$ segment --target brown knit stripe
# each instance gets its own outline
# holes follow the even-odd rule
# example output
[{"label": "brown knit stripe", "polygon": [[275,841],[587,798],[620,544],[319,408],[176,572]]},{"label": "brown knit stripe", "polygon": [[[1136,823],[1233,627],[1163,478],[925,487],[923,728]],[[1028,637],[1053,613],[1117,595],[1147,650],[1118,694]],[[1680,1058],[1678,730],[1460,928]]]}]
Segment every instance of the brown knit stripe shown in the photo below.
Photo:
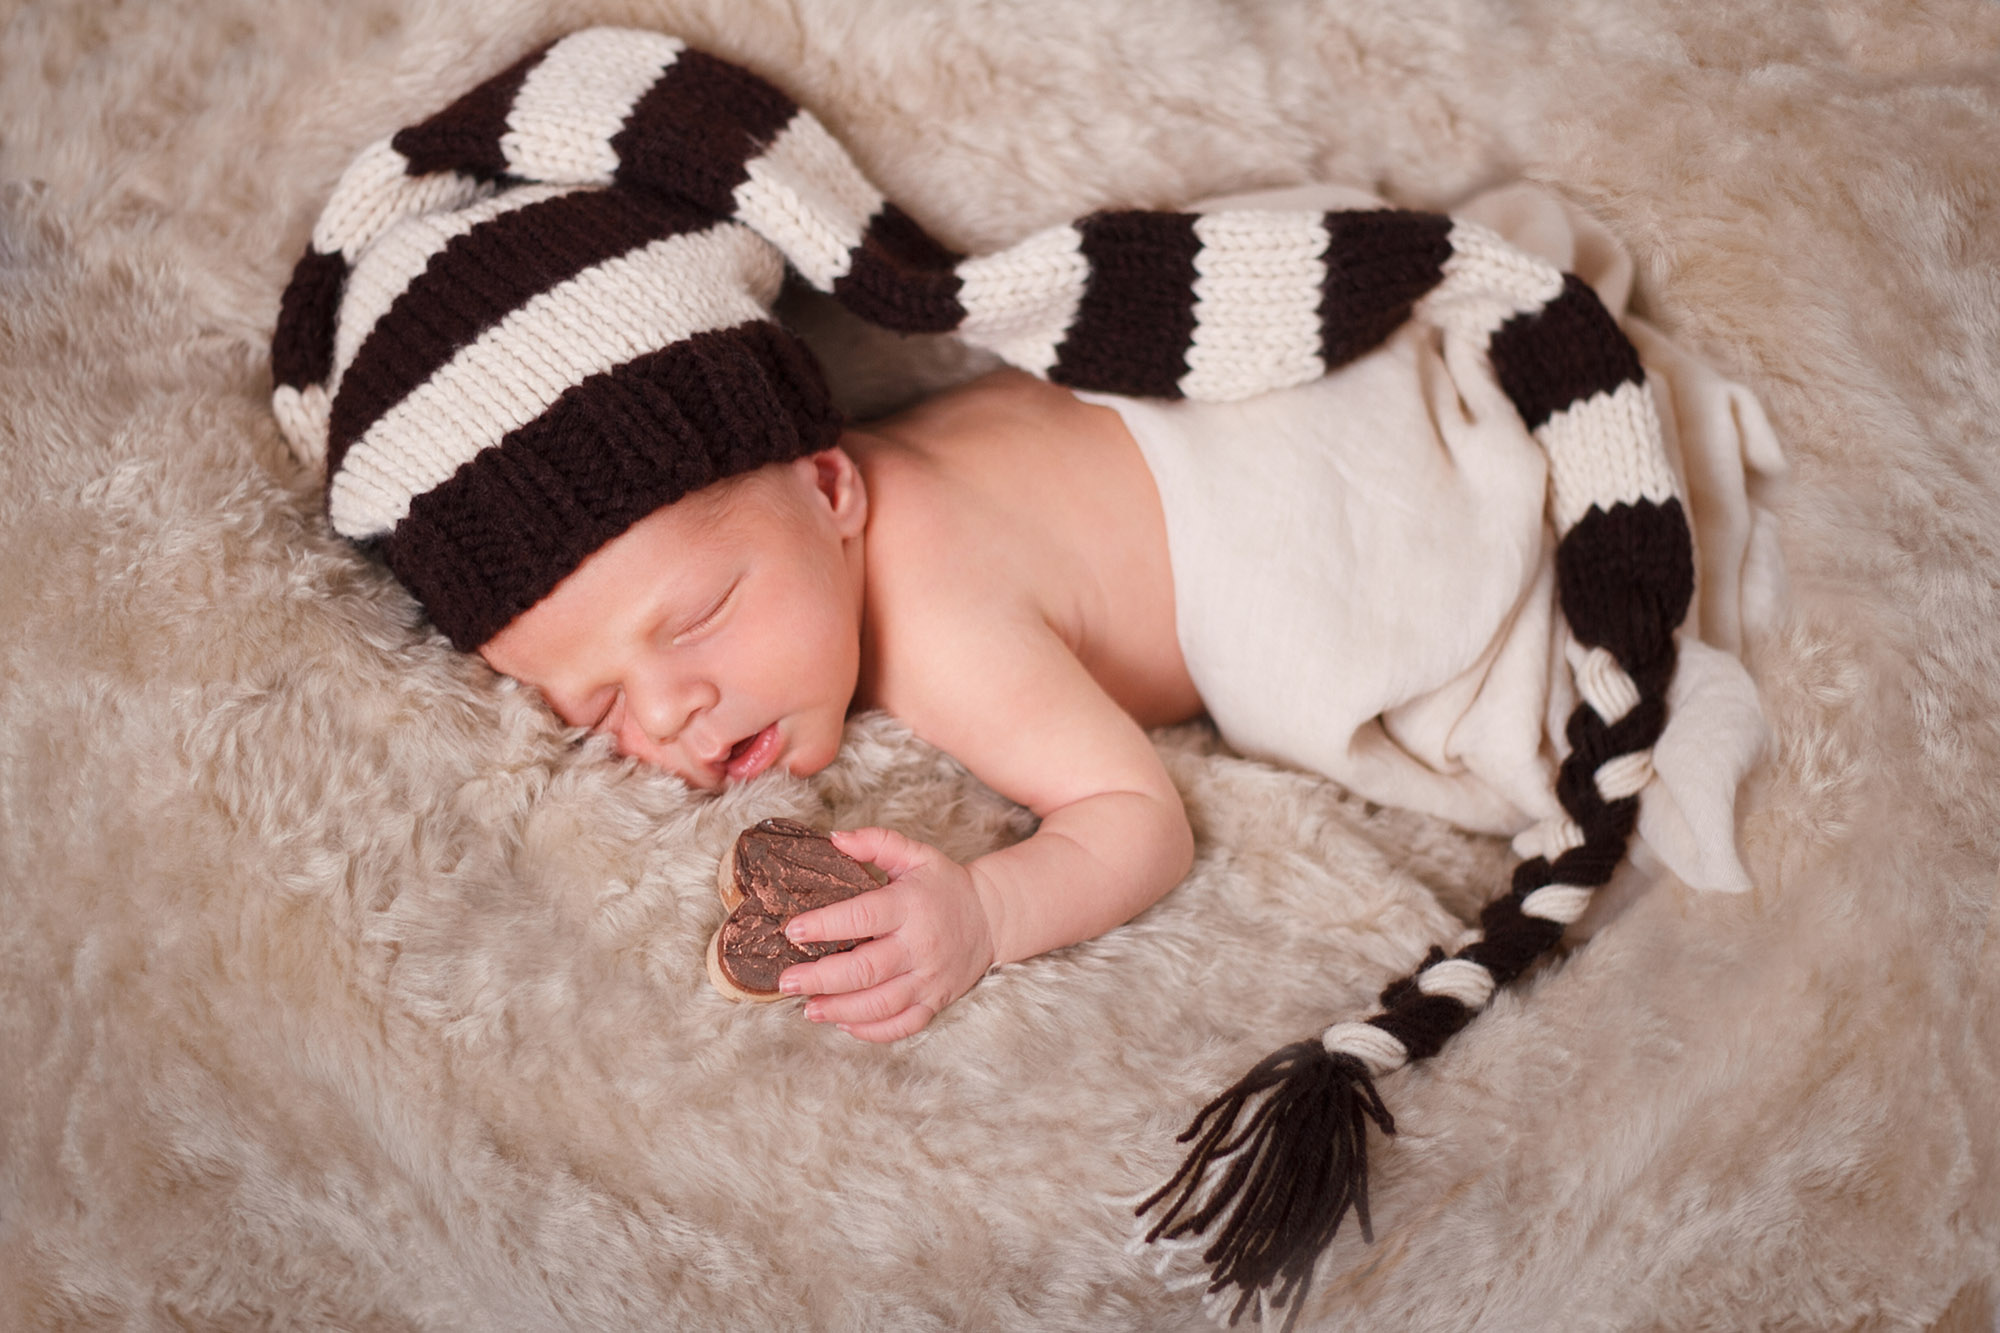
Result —
[{"label": "brown knit stripe", "polygon": [[[1458,956],[1478,963],[1488,969],[1499,987],[1511,984],[1563,936],[1563,924],[1522,913],[1519,907],[1527,895],[1520,886],[1521,873],[1517,868],[1515,892],[1493,900],[1482,910],[1480,923],[1483,938],[1461,950]],[[1548,864],[1539,858],[1523,864],[1523,868],[1533,867],[1546,876]],[[1544,877],[1534,887],[1557,881]]]},{"label": "brown knit stripe", "polygon": [[446,242],[367,334],[342,379],[329,416],[329,475],[338,470],[348,448],[378,419],[483,332],[535,296],[603,262],[667,236],[699,230],[712,221],[683,202],[645,198],[617,190],[580,190],[506,212]]},{"label": "brown knit stripe", "polygon": [[548,54],[546,45],[470,90],[442,111],[424,121],[399,131],[390,143],[409,160],[411,176],[451,169],[488,181],[505,174],[508,165],[500,144],[512,105],[527,75]]},{"label": "brown knit stripe", "polygon": [[1444,995],[1427,995],[1413,988],[1400,995],[1397,1003],[1385,1012],[1369,1018],[1367,1022],[1396,1037],[1406,1049],[1411,1060],[1430,1058],[1453,1035],[1469,1022],[1475,1013],[1457,999]]},{"label": "brown knit stripe", "polygon": [[878,325],[903,333],[931,333],[955,330],[967,314],[957,295],[962,283],[955,266],[964,257],[944,247],[894,203],[887,203],[870,218],[860,245],[853,251],[850,272],[835,280],[832,293],[851,310]]},{"label": "brown knit stripe", "polygon": [[1530,430],[1536,429],[1556,413],[1602,392],[1613,391],[1626,382],[1643,382],[1644,374],[1635,349],[1590,287],[1573,274],[1565,274],[1563,291],[1539,311],[1522,313],[1505,322],[1492,336],[1488,354],[1500,385],[1514,403]]},{"label": "brown knit stripe", "polygon": [[310,247],[297,264],[281,300],[281,307],[272,342],[272,367],[275,384],[297,388],[326,383],[332,372],[337,311],[349,268],[340,253],[322,254]]},{"label": "brown knit stripe", "polygon": [[837,440],[841,424],[811,354],[797,339],[770,322],[761,321],[699,334],[572,386],[546,413],[474,457],[445,482],[413,500],[408,514],[381,546],[392,569],[426,608],[435,624],[461,649],[473,650],[545,595],[587,556],[645,515],[713,481],[826,448]]},{"label": "brown knit stripe", "polygon": [[1090,275],[1076,312],[1047,377],[1054,382],[1092,390],[1164,398],[1180,398],[1179,381],[1187,372],[1186,355],[1195,324],[1194,260],[1201,247],[1194,229],[1194,214],[1135,211],[1097,213],[1078,222],[1079,250],[1088,262]]},{"label": "brown knit stripe", "polygon": [[763,79],[745,69],[692,49],[683,51],[638,102],[611,144],[619,159],[618,183],[685,199],[723,219],[735,214],[734,191],[747,177],[747,163],[761,153],[798,111],[796,104]]},{"label": "brown knit stripe", "polygon": [[1369,210],[1326,213],[1325,223],[1329,236],[1321,303],[1322,357],[1329,369],[1343,365],[1375,348],[1407,321],[1414,303],[1439,283],[1452,250],[1449,239],[1452,222],[1448,216],[1399,210]]},{"label": "brown knit stripe", "polygon": [[[1628,838],[1637,821],[1637,797],[1627,797],[1607,803],[1596,790],[1596,766],[1586,770],[1581,764],[1566,765],[1558,772],[1557,795],[1565,810],[1585,833],[1586,841],[1557,857],[1552,869],[1552,883],[1595,889],[1608,882],[1623,860]],[[1647,747],[1622,753],[1642,753]]]},{"label": "brown knit stripe", "polygon": [[1655,685],[1641,675],[1650,664],[1672,661],[1672,633],[1685,617],[1695,585],[1690,530],[1678,497],[1661,503],[1645,500],[1616,503],[1608,511],[1593,506],[1558,542],[1556,553],[1559,601],[1566,619],[1580,642],[1608,649],[1646,693],[1665,690],[1664,678]]}]

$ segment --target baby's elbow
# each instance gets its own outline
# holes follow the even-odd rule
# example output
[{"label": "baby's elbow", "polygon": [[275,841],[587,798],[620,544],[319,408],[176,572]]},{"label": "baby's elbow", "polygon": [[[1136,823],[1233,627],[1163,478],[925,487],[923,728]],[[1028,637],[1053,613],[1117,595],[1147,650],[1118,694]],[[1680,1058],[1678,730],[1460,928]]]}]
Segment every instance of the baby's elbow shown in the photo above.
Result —
[{"label": "baby's elbow", "polygon": [[1155,843],[1161,859],[1162,878],[1167,889],[1183,881],[1192,868],[1194,855],[1194,839],[1191,824],[1184,803],[1177,790],[1170,787],[1158,799],[1160,804],[1159,829]]}]

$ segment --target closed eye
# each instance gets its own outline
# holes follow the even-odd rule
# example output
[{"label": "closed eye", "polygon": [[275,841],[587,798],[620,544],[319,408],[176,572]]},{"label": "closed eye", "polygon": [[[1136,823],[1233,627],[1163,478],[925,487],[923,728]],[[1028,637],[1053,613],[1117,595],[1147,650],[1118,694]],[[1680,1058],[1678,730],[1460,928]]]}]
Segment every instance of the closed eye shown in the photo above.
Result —
[{"label": "closed eye", "polygon": [[679,644],[698,636],[710,628],[719,620],[731,601],[739,584],[732,582],[722,595],[693,622],[687,625],[675,634],[673,642]]},{"label": "closed eye", "polygon": [[595,719],[587,724],[590,732],[602,734],[614,734],[619,719],[618,715],[624,698],[622,689],[613,692],[603,709],[597,713]]}]

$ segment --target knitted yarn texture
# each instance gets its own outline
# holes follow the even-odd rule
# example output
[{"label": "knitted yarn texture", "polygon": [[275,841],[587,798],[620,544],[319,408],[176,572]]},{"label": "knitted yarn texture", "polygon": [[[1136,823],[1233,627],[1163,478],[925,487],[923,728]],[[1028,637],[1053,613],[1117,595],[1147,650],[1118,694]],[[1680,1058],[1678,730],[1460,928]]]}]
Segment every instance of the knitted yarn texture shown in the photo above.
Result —
[{"label": "knitted yarn texture", "polygon": [[1562,935],[1625,855],[1694,583],[1690,535],[1637,353],[1588,286],[1471,223],[1417,212],[1103,212],[1041,232],[989,256],[955,255],[881,194],[817,120],[759,77],[659,33],[593,28],[527,56],[431,118],[367,149],[340,180],[286,292],[273,347],[274,409],[296,452],[327,467],[329,516],[337,532],[376,546],[455,644],[476,648],[637,518],[713,481],[834,443],[840,425],[810,354],[769,316],[785,268],[874,323],[902,332],[952,332],[1049,381],[1110,393],[1229,400],[1310,380],[1365,353],[1413,317],[1483,346],[1501,386],[1548,457],[1560,608],[1588,651],[1556,792],[1569,819],[1449,958],[1441,950],[1383,994],[1383,1011],[1276,1054],[1196,1119],[1190,1160],[1146,1208],[1164,1207],[1153,1238],[1202,1234],[1219,1221],[1212,1290],[1297,1306],[1315,1259],[1351,1204],[1366,1227],[1365,1118],[1393,1128],[1371,1080],[1437,1050]]}]

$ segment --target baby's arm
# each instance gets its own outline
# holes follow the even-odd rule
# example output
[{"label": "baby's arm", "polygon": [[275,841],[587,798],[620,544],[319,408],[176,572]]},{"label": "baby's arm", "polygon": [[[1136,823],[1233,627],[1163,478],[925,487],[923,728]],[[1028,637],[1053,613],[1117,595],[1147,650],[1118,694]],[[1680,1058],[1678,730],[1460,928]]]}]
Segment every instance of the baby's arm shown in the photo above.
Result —
[{"label": "baby's arm", "polygon": [[1137,914],[1180,881],[1192,862],[1192,838],[1184,808],[1144,730],[1106,694],[1058,634],[1039,618],[981,616],[974,611],[932,628],[921,651],[906,653],[882,682],[881,699],[921,736],[951,753],[987,784],[1041,816],[1039,831],[1022,842],[960,866],[938,851],[887,830],[867,829],[833,835],[840,848],[887,871],[891,882],[882,889],[796,918],[797,939],[873,938],[854,950],[787,970],[780,987],[815,996],[806,1014],[872,1040],[893,1040],[917,1031],[996,963],[1015,961],[1100,934]]}]

